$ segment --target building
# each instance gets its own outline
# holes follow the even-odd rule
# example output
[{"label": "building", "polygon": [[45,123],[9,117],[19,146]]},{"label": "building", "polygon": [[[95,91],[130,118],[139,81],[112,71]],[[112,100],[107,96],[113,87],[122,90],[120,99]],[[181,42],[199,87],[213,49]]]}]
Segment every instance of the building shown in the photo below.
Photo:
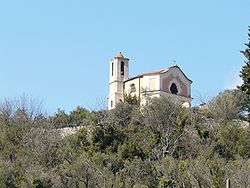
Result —
[{"label": "building", "polygon": [[140,98],[141,105],[144,105],[147,101],[148,98],[153,97],[168,96],[172,97],[181,102],[183,106],[187,107],[191,107],[191,86],[192,82],[183,72],[177,65],[172,66],[166,69],[156,70],[140,74],[134,77],[129,78],[129,59],[124,57],[120,51],[110,62],[110,67],[109,90],[108,105],[108,109],[114,109],[117,103],[123,100],[125,94],[135,95]]}]

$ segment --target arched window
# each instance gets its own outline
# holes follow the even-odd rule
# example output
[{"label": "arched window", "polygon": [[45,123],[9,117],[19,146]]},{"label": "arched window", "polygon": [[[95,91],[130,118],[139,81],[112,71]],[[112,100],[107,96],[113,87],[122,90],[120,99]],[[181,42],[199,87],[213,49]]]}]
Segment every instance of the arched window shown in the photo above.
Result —
[{"label": "arched window", "polygon": [[125,62],[121,61],[121,75],[124,75],[124,63]]},{"label": "arched window", "polygon": [[171,87],[170,88],[170,92],[173,94],[177,94],[178,92],[178,91],[177,87],[175,83],[172,83]]}]

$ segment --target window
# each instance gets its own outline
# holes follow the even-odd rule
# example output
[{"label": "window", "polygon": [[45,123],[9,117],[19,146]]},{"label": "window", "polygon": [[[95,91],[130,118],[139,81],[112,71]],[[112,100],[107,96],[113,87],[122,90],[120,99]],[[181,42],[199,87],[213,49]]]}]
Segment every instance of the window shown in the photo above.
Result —
[{"label": "window", "polygon": [[124,75],[124,63],[125,62],[121,61],[121,75]]},{"label": "window", "polygon": [[137,91],[136,90],[135,84],[133,83],[131,84],[130,85],[130,93]]},{"label": "window", "polygon": [[113,108],[113,100],[111,100],[111,108]]},{"label": "window", "polygon": [[171,87],[170,88],[170,92],[173,94],[177,94],[178,92],[178,91],[177,87],[175,83],[172,83]]},{"label": "window", "polygon": [[112,69],[111,73],[112,71],[112,75],[113,77],[114,69],[114,63],[112,61]]}]

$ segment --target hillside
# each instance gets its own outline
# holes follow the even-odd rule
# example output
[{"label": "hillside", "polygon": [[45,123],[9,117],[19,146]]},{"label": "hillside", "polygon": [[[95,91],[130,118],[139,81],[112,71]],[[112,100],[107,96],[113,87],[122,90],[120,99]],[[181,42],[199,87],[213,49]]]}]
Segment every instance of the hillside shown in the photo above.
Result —
[{"label": "hillside", "polygon": [[[142,108],[138,106],[138,102],[134,99],[119,103],[114,110],[89,111],[82,107],[78,107],[68,114],[59,109],[53,116],[46,116],[39,106],[31,100],[23,100],[19,101],[9,100],[3,101],[0,106],[0,187],[73,187],[160,187],[225,187],[226,179],[230,179],[233,187],[248,187],[250,183],[250,127],[243,115],[246,105],[246,96],[238,90],[226,90],[208,102],[206,108],[195,107],[191,108],[182,108],[180,104],[174,102],[170,99],[165,97],[152,99],[147,105]],[[67,133],[62,136],[62,131],[54,130],[66,130]]]}]

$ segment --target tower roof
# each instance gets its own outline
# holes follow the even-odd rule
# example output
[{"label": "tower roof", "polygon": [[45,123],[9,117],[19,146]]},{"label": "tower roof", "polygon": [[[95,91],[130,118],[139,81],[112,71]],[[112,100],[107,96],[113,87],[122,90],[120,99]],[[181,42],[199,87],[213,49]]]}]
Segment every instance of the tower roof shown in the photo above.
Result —
[{"label": "tower roof", "polygon": [[124,58],[123,54],[120,52],[119,52],[116,57],[119,58]]}]

